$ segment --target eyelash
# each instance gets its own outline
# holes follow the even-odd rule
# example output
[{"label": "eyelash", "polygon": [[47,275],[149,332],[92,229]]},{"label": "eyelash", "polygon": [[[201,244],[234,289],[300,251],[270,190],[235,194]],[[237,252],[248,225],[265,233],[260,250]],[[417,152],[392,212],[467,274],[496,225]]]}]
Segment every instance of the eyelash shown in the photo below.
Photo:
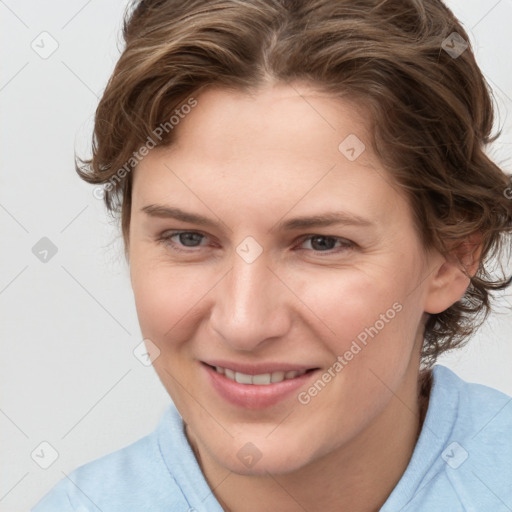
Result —
[{"label": "eyelash", "polygon": [[[339,242],[341,242],[341,246],[337,248],[340,250],[330,249],[326,251],[316,251],[312,249],[305,249],[307,250],[311,250],[317,254],[325,254],[329,255],[341,253],[340,252],[356,248],[356,244],[350,240],[339,237],[319,234],[309,234],[301,237],[299,241],[299,245],[316,237],[321,237]],[[201,246],[194,247],[190,247],[190,250],[182,249],[174,242],[171,239],[181,234],[196,234],[204,237],[208,236],[198,231],[168,231],[163,233],[157,238],[157,242],[161,243],[175,251],[183,253],[193,253],[196,248]]]}]

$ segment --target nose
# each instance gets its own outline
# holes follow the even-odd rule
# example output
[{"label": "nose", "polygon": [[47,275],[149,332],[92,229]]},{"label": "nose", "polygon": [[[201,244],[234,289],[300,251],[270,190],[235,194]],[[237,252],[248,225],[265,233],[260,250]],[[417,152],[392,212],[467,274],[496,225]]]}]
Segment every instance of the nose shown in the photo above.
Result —
[{"label": "nose", "polygon": [[255,351],[278,338],[284,336],[290,327],[291,319],[291,312],[287,305],[291,294],[276,275],[275,270],[270,268],[268,259],[264,253],[252,263],[248,263],[234,252],[231,269],[215,288],[215,293],[210,320],[210,326],[233,351]]}]

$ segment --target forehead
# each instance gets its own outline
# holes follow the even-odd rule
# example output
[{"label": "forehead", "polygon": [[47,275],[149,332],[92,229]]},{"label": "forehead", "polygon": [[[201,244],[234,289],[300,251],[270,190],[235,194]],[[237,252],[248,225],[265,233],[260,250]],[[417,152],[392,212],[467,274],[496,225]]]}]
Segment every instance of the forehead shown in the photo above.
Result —
[{"label": "forehead", "polygon": [[200,150],[211,159],[224,159],[258,151],[264,153],[290,153],[299,157],[307,157],[314,146],[320,151],[331,149],[337,157],[338,144],[349,134],[357,135],[361,140],[369,140],[364,111],[361,106],[349,101],[337,99],[302,83],[269,85],[250,93],[228,90],[216,87],[205,91],[197,97],[197,107],[180,123],[175,132],[175,145],[195,143],[195,149]]},{"label": "forehead", "polygon": [[284,211],[293,207],[297,209],[320,205],[333,208],[342,206],[356,214],[369,214],[384,220],[391,210],[396,210],[398,188],[372,152],[364,109],[353,103],[331,97],[308,86],[295,84],[270,86],[251,94],[217,88],[207,90],[196,97],[197,104],[174,128],[174,141],[170,146],[156,148],[138,164],[134,178],[134,202],[163,202],[191,201],[206,213],[205,204],[222,203],[247,213],[271,209],[275,216],[282,216]]}]

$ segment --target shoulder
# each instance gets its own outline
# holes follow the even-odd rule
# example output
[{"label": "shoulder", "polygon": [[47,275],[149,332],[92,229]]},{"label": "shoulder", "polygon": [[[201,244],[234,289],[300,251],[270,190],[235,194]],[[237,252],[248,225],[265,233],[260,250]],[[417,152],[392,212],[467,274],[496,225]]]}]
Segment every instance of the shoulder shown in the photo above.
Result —
[{"label": "shoulder", "polygon": [[79,467],[67,475],[53,487],[30,512],[61,512],[103,510],[111,512],[126,512],[126,510],[151,511],[172,510],[173,506],[182,507],[185,502],[180,489],[165,463],[160,452],[158,441],[158,431],[168,416],[167,410],[157,429],[150,434],[119,450],[112,452]]},{"label": "shoulder", "polygon": [[491,510],[495,512],[509,511],[508,504],[512,504],[512,397],[489,386],[465,381],[447,367],[436,365],[433,370],[433,382],[426,417],[417,443],[406,471],[381,511],[425,512],[435,510],[449,510],[454,512]]},{"label": "shoulder", "polygon": [[512,397],[498,390],[485,385],[465,381],[448,368],[437,364],[434,368],[434,401],[429,426],[439,437],[439,456],[433,465],[435,475],[431,494],[439,496],[451,497],[461,510],[505,510],[504,503],[512,503]]},{"label": "shoulder", "polygon": [[485,385],[465,381],[448,368],[437,364],[434,368],[434,377],[437,381],[438,403],[437,412],[442,413],[442,404],[447,402],[455,406],[454,423],[454,430],[463,438],[471,440],[472,444],[477,443],[484,443],[489,449],[493,446],[500,446],[500,440],[504,437],[507,445],[512,447],[512,436],[503,436],[503,434],[512,430],[512,397],[498,390]]}]

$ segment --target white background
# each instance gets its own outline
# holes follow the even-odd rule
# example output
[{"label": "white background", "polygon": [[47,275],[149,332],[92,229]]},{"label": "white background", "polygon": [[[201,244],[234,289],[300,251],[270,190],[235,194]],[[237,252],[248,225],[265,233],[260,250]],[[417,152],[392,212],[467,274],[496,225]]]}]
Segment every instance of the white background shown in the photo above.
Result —
[{"label": "white background", "polygon": [[[2,239],[0,286],[1,332],[2,337],[0,427],[1,432],[0,511],[27,511],[61,478],[79,465],[131,443],[152,430],[170,400],[151,368],[143,366],[131,353],[141,340],[120,234],[104,212],[103,203],[92,196],[92,186],[82,182],[74,172],[74,147],[83,155],[89,142],[95,108],[119,55],[121,21],[126,1],[74,0],[28,1],[0,0],[1,39],[0,212]],[[500,142],[492,148],[491,155],[512,174],[512,50],[512,0],[452,0],[448,2],[470,34],[482,70],[494,89],[500,110],[497,126],[505,128]],[[500,298],[501,316],[493,315],[467,348],[439,360],[467,380],[483,383],[512,394],[512,333],[511,295]],[[45,471],[30,456],[43,440],[48,442],[58,451],[58,459]],[[45,60],[30,47],[44,30],[59,43],[56,51]],[[43,237],[48,237],[59,250],[46,264],[37,259],[31,249]]]}]

